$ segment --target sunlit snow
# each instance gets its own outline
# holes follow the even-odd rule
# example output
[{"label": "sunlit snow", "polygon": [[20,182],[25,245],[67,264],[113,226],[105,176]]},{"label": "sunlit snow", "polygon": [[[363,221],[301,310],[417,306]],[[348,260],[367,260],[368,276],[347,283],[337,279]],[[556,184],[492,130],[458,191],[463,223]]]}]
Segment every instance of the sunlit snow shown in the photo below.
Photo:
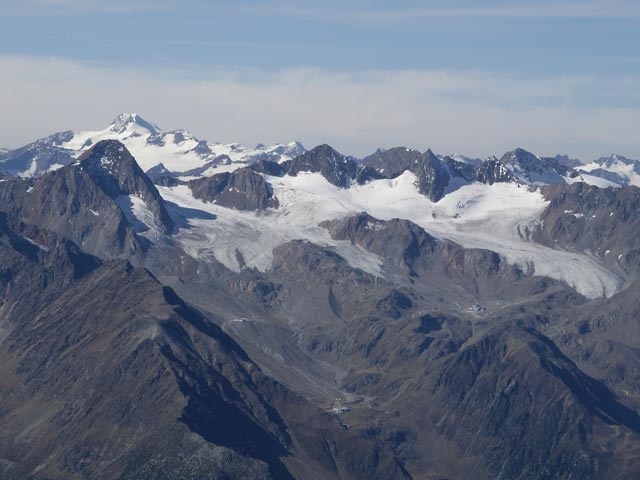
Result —
[{"label": "sunlit snow", "polygon": [[341,189],[330,184],[320,174],[304,173],[297,176],[265,177],[272,185],[281,207],[263,212],[242,212],[194,199],[188,187],[159,188],[164,198],[180,206],[208,213],[187,218],[192,228],[181,230],[177,238],[187,253],[195,257],[211,255],[235,271],[240,268],[236,256],[236,248],[242,255],[247,265],[264,271],[272,265],[274,248],[289,240],[304,239],[322,245],[331,246],[355,267],[380,275],[380,258],[348,243],[332,240],[326,231],[318,226],[322,221],[350,216],[365,211],[374,217],[384,220],[399,218],[411,220],[435,236],[452,240],[468,248],[485,248],[498,252],[510,262],[519,265],[527,271],[564,281],[587,297],[611,296],[620,286],[621,280],[590,255],[553,249],[530,241],[529,235],[539,220],[541,214],[548,203],[539,191],[520,185],[508,183],[465,185],[434,203],[417,191],[414,174],[406,172],[394,180],[376,180],[363,185],[353,185],[348,189]]}]

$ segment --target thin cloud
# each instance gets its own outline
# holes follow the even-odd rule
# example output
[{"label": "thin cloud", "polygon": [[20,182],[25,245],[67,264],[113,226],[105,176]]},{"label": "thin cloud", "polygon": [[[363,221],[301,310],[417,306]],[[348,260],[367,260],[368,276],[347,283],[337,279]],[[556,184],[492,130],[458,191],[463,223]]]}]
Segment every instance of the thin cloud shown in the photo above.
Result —
[{"label": "thin cloud", "polygon": [[135,111],[166,129],[189,127],[195,135],[208,140],[250,144],[284,142],[297,139],[310,146],[327,142],[347,154],[365,155],[380,146],[388,147],[400,145],[446,153],[457,152],[480,156],[501,153],[520,145],[544,156],[561,152],[587,159],[614,152],[640,157],[640,140],[635,131],[640,123],[640,102],[637,79],[573,77],[524,78],[502,72],[470,71],[377,71],[350,73],[300,68],[273,73],[224,69],[223,76],[210,72],[199,72],[197,77],[186,78],[184,73],[97,67],[54,58],[0,57],[0,88],[5,94],[0,122],[0,145],[14,147],[62,129],[101,129],[120,111]]},{"label": "thin cloud", "polygon": [[90,14],[105,13],[119,13],[140,12],[167,9],[175,6],[175,1],[169,0],[161,0],[157,1],[145,0],[5,0],[0,7],[0,12],[23,15],[62,15],[72,13]]},{"label": "thin cloud", "polygon": [[640,6],[639,2],[615,1],[602,1],[582,2],[561,2],[506,4],[475,3],[471,5],[462,5],[450,7],[434,6],[415,6],[398,3],[376,8],[362,8],[362,4],[347,9],[348,3],[329,4],[323,7],[311,6],[299,3],[278,2],[251,6],[244,9],[246,12],[260,15],[293,17],[319,21],[339,22],[374,23],[382,24],[423,21],[432,19],[487,18],[572,18],[576,19],[631,18],[640,17]]}]

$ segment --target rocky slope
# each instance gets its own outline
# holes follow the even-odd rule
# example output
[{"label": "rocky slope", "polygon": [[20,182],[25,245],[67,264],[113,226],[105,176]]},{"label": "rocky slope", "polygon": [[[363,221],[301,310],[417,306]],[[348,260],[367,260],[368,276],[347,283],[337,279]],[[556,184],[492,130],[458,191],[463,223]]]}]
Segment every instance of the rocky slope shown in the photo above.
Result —
[{"label": "rocky slope", "polygon": [[171,289],[164,287],[148,272],[121,260],[104,262],[86,254],[65,238],[4,216],[0,217],[2,276],[0,284],[2,428],[0,435],[1,472],[4,478],[310,478],[408,478],[392,457],[340,426],[334,419],[264,375],[246,353],[216,325],[185,304]]},{"label": "rocky slope", "polygon": [[105,141],[96,145],[73,164],[53,172],[37,180],[12,178],[0,183],[0,201],[3,210],[25,221],[55,232],[73,241],[86,251],[106,258],[123,257],[134,255],[146,248],[147,241],[134,233],[151,230],[169,234],[175,227],[157,190],[148,177],[144,174],[131,155],[118,141]]},{"label": "rocky slope", "polygon": [[[191,171],[196,178],[178,175],[172,168],[156,168],[154,184],[122,142],[101,139],[67,165],[34,178],[0,176],[0,470],[2,478],[321,478],[489,478],[634,478],[640,475],[640,332],[638,325],[637,187],[603,188],[573,181],[571,165],[518,150],[481,162],[401,149],[382,151],[360,162],[323,145],[289,159],[260,158],[231,172]],[[170,138],[149,122],[123,117],[110,132],[156,143],[188,142],[186,133],[172,132]]]}]

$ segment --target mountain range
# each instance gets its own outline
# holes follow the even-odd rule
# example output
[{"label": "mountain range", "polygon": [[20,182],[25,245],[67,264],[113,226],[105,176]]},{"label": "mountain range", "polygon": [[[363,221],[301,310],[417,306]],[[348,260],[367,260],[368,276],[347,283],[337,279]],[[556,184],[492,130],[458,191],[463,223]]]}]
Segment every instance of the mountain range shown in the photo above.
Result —
[{"label": "mountain range", "polygon": [[134,114],[122,114],[104,131],[60,132],[15,150],[0,151],[0,455],[0,477],[20,479],[106,478],[111,479],[393,479],[575,479],[634,478],[640,475],[640,306],[636,293],[640,283],[640,163],[617,155],[584,164],[565,156],[539,157],[520,148],[485,160],[397,147],[358,160],[323,144],[307,151],[299,142],[253,148],[198,140],[185,130],[168,132]]}]

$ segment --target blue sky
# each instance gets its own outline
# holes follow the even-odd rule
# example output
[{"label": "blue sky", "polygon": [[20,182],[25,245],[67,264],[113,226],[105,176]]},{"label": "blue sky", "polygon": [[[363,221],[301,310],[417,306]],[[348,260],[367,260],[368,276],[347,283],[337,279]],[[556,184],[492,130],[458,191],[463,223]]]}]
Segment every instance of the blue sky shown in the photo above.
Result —
[{"label": "blue sky", "polygon": [[187,127],[205,139],[251,143],[284,141],[296,138],[310,145],[329,141],[347,153],[361,155],[380,146],[402,145],[482,156],[499,153],[518,145],[545,155],[560,152],[588,158],[613,152],[640,157],[640,140],[633,127],[640,124],[640,1],[496,1],[360,0],[294,1],[0,0],[0,65],[6,73],[0,84],[6,96],[5,111],[19,116],[21,120],[0,120],[0,145],[14,146],[58,129],[100,128],[120,110],[137,112],[166,128]]}]

